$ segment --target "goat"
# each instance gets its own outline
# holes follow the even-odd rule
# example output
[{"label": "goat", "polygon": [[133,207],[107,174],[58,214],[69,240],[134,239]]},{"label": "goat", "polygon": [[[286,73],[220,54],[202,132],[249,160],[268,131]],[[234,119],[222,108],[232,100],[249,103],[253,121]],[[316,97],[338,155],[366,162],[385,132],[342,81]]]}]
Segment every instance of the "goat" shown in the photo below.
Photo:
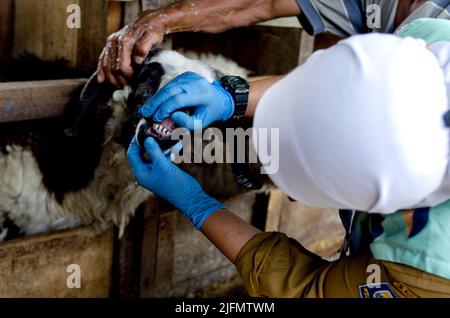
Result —
[{"label": "goat", "polygon": [[[137,121],[136,112],[156,91],[178,75],[187,71],[197,72],[212,82],[222,76],[218,70],[198,60],[188,58],[174,51],[157,49],[152,51],[142,65],[135,65],[135,74],[129,85],[117,90],[107,83],[97,83],[95,74],[89,79],[80,96],[67,106],[63,117],[59,118],[0,125],[0,240],[14,238],[16,234],[32,235],[92,224],[102,227],[118,224],[121,233],[138,206],[148,198],[150,193],[136,184],[126,158],[126,149],[136,131]],[[201,183],[223,196],[233,195],[240,190],[233,183],[233,177],[228,166],[191,169]],[[227,64],[231,66],[234,74],[245,76],[245,71],[235,64],[224,59],[207,57],[207,59],[219,62],[226,74]]]}]

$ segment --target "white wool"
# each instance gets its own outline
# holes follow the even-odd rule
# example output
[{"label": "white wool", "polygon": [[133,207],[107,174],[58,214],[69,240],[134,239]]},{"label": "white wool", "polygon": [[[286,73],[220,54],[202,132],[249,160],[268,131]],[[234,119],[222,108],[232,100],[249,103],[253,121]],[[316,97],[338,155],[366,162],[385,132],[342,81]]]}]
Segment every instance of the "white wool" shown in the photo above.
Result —
[{"label": "white wool", "polygon": [[212,82],[216,80],[215,75],[213,69],[209,67],[203,63],[199,61],[189,59],[185,57],[179,53],[174,51],[162,51],[149,61],[151,62],[156,62],[161,64],[165,72],[161,79],[160,87],[162,87],[179,75],[186,72],[193,72],[197,73],[202,76],[209,81]]}]

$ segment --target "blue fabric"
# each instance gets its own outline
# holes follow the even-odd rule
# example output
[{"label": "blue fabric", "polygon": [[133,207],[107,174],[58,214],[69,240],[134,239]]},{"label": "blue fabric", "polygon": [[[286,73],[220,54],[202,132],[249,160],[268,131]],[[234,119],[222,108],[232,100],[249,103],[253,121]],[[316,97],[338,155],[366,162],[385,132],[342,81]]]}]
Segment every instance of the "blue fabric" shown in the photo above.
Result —
[{"label": "blue fabric", "polygon": [[[326,27],[321,18],[314,8],[309,0],[296,0],[296,1],[302,12],[302,16],[303,16],[307,19],[302,21],[301,20],[302,24],[309,34],[314,35],[322,33],[326,31]],[[305,25],[305,22],[309,23],[309,25]],[[307,29],[311,26],[311,30]]]},{"label": "blue fabric", "polygon": [[433,2],[439,6],[444,9],[444,8],[448,11],[450,12],[450,0],[432,0]]},{"label": "blue fabric", "polygon": [[363,14],[364,10],[362,8],[360,0],[343,0],[345,6],[349,17],[349,19],[353,26],[356,32],[360,34],[369,32],[368,31],[365,14]]},{"label": "blue fabric", "polygon": [[398,212],[385,218],[382,225],[385,232],[370,244],[370,249],[376,259],[394,262],[408,265],[445,278],[450,279],[450,200],[440,205],[429,209],[419,209],[415,210]]}]

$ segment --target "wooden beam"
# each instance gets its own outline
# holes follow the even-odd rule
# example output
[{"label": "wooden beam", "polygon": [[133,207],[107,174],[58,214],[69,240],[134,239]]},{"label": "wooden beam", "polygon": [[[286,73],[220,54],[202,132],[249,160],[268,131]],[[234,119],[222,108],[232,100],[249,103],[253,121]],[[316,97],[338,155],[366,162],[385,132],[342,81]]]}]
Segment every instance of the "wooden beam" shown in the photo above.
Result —
[{"label": "wooden beam", "polygon": [[8,122],[56,117],[62,115],[65,106],[70,101],[75,90],[80,88],[87,81],[84,79],[69,79],[67,80],[35,81],[31,82],[14,82],[0,83],[0,122]]}]

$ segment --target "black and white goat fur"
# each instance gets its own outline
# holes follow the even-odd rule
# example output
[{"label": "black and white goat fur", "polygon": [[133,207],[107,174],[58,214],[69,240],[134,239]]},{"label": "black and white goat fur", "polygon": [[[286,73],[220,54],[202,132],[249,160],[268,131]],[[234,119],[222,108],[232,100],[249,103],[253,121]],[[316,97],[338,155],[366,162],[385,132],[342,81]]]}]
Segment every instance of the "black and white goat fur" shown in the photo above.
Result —
[{"label": "black and white goat fur", "polygon": [[[67,106],[66,113],[63,118],[0,125],[0,240],[7,238],[9,228],[14,227],[16,231],[26,235],[43,233],[90,224],[105,226],[113,224],[119,225],[122,233],[124,227],[139,205],[145,201],[150,193],[136,184],[126,158],[126,149],[136,129],[135,109],[136,99],[146,100],[159,89],[179,74],[188,71],[199,73],[211,82],[217,79],[219,73],[215,69],[200,61],[187,58],[175,51],[159,50],[151,53],[143,65],[136,68],[134,81],[122,89],[116,91],[108,84],[98,84],[93,76],[86,86],[80,98],[75,98],[73,104]],[[208,61],[221,64],[222,72],[245,76],[245,71],[237,67],[235,63],[219,58],[206,57]],[[209,174],[208,179],[229,186],[232,178],[219,176],[212,178]],[[227,65],[231,67],[231,72],[227,72]]]}]

